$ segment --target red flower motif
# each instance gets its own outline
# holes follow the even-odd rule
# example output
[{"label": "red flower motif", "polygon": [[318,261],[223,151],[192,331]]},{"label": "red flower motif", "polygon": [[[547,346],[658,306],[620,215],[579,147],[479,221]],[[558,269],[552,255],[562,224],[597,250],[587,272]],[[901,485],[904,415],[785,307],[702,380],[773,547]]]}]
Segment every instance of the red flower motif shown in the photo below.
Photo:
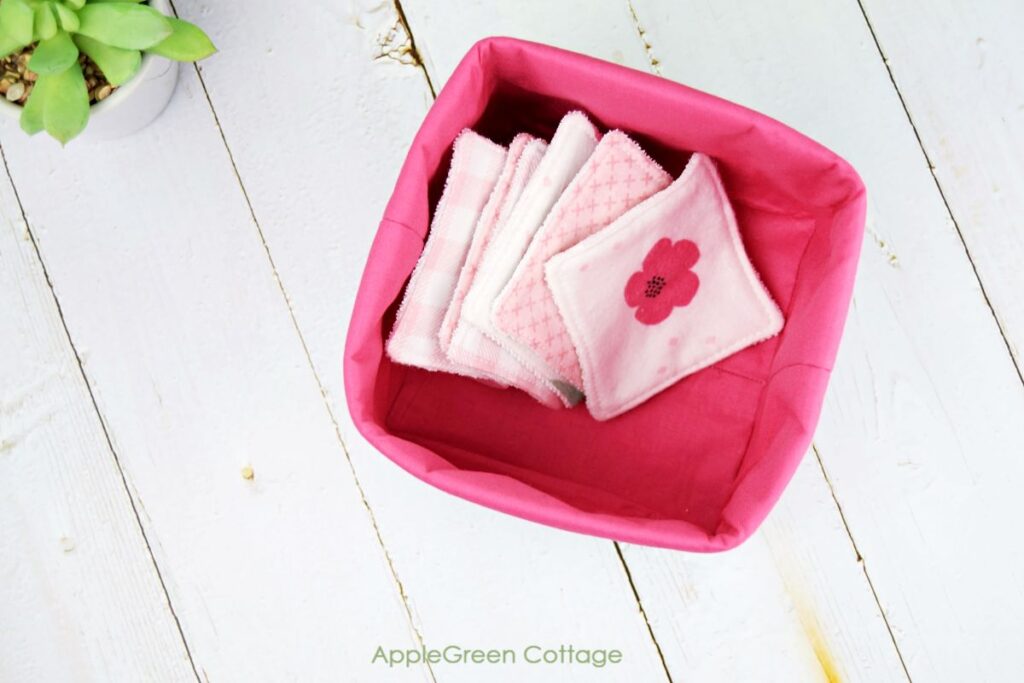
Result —
[{"label": "red flower motif", "polygon": [[651,249],[643,261],[642,270],[633,274],[627,282],[624,293],[626,302],[630,307],[636,307],[635,316],[638,321],[649,326],[659,323],[668,317],[674,307],[689,305],[699,288],[699,278],[691,269],[700,257],[699,249],[693,241],[684,239],[673,243],[669,238],[661,238]]}]

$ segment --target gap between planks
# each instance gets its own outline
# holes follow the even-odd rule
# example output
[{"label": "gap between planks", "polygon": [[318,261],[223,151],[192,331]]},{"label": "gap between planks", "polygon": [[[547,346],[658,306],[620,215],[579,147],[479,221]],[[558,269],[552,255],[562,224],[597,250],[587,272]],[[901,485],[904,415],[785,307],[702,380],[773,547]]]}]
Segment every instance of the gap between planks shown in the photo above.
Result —
[{"label": "gap between planks", "polygon": [[393,6],[396,12],[398,20],[407,35],[409,42],[410,53],[415,65],[422,73],[433,99],[437,98],[437,92],[430,75],[423,61],[422,56],[417,47],[414,36],[400,0],[393,0]]},{"label": "gap between planks", "polygon": [[93,411],[98,418],[105,442],[119,474],[122,486],[128,498],[131,509],[144,543],[146,552],[155,571],[161,590],[188,658],[189,664],[198,683],[201,679],[179,618],[172,602],[162,573],[153,553],[151,545],[137,505],[118,455],[113,443],[107,423],[98,405],[93,388],[85,371],[81,356],[73,340],[36,236],[28,219],[16,184],[10,170],[5,153],[0,144],[0,159],[18,205],[19,212],[32,245],[32,248],[55,306],[65,338],[73,354],[79,374],[85,386]]},{"label": "gap between planks", "polygon": [[[193,65],[239,186],[271,267],[274,278],[283,297],[294,328],[318,387],[362,501],[397,588],[412,629],[419,643],[424,644],[423,637],[415,625],[408,597],[383,538],[373,510],[365,495],[324,386],[314,364],[304,336],[298,324],[291,301],[282,281],[242,178],[199,67]],[[93,409],[99,419],[107,445],[116,466],[165,598],[197,681],[200,677],[181,624],[170,598],[163,576],[157,563],[119,457],[113,445],[106,421],[98,405],[79,353],[73,340],[35,235],[28,220],[4,153],[0,146],[0,155],[36,255],[57,310],[64,333],[86,386]],[[998,317],[990,301],[956,219],[951,210],[928,154],[862,3],[857,0],[860,9],[925,159],[950,218],[964,247],[985,301],[996,322],[1019,377],[1024,384],[1024,377]],[[908,680],[910,676],[885,612],[881,605],[866,565],[847,522],[817,448],[812,444],[813,451],[866,579]],[[613,546],[623,568],[626,578],[657,653],[668,681],[673,683],[662,650],[649,621],[619,543],[613,541]],[[414,65],[422,72],[432,96],[436,97],[436,90],[416,44],[413,33],[399,0],[392,0],[398,19],[408,36]],[[627,6],[653,72],[661,76],[661,69],[632,2],[627,0]],[[436,681],[433,670],[427,663],[431,680]]]},{"label": "gap between planks", "polygon": [[[623,571],[639,613],[645,625],[665,675],[668,683],[674,683],[662,650],[649,620],[638,591],[635,585],[627,562],[617,541],[611,541]],[[401,4],[401,0],[391,0],[398,19],[408,38],[410,51],[413,61],[413,65],[420,70],[434,99],[437,95],[434,85],[428,70],[417,47],[413,32]],[[653,68],[660,74],[657,65],[657,61],[650,52],[650,46],[645,42],[648,57]],[[629,7],[642,38],[643,31],[640,27],[636,14],[630,2]]]},{"label": "gap between planks", "polygon": [[633,4],[632,0],[626,0],[627,8],[630,14],[633,25],[641,42],[652,71],[659,76],[663,76],[660,66],[660,61],[654,56],[653,47],[646,37],[647,33],[640,21],[638,14]]},{"label": "gap between planks", "polygon": [[638,609],[654,645],[662,667],[669,683],[674,683],[661,647],[655,635],[654,631],[647,614],[644,608],[637,588],[633,580],[632,575],[624,556],[619,541],[612,541],[613,545],[618,558],[624,571],[627,581],[637,604]]},{"label": "gap between planks", "polygon": [[[908,682],[913,683],[908,669],[885,610],[882,606],[878,594],[872,581],[867,567],[867,563],[860,551],[848,523],[844,512],[838,499],[822,459],[816,445],[812,442],[811,449],[818,463],[824,481],[842,522],[851,546],[856,556],[856,560],[860,565],[875,603],[881,615],[887,631]],[[654,56],[653,47],[648,38],[639,16],[631,0],[626,0],[627,8],[631,16],[638,38],[642,44],[651,66],[652,71],[657,75],[661,76],[660,62]],[[883,58],[883,62],[887,70],[889,68],[876,37],[861,3],[861,0],[857,0],[859,6],[880,54]],[[902,96],[889,70],[890,79],[909,120],[910,115]],[[932,164],[928,161],[929,168],[937,186],[939,185]],[[924,148],[920,138],[915,127],[914,132],[923,153]],[[995,317],[995,313],[982,287],[985,300]],[[1010,350],[1009,344],[1004,333],[1002,338],[1007,345],[1008,350]],[[946,203],[947,213],[952,217],[948,203]],[[945,204],[945,195],[941,196]],[[1021,368],[1017,367],[1018,376]],[[940,195],[942,194],[941,186],[939,187]],[[960,233],[958,225],[956,232]],[[978,276],[976,268],[974,275]],[[925,159],[929,160],[926,152]],[[962,243],[963,236],[959,235]],[[975,264],[971,261],[972,269]],[[1004,331],[1000,325],[1000,332]],[[956,225],[955,219],[953,219],[954,225]],[[1021,381],[1024,382],[1024,376]],[[966,251],[966,243],[964,245]]]},{"label": "gap between planks", "polygon": [[[298,324],[291,301],[285,288],[221,124],[200,69],[196,64],[195,70],[241,191],[265,252],[275,280],[284,299],[294,328],[318,387],[354,480],[357,489],[398,590],[412,630],[420,644],[424,644],[422,636],[415,625],[408,597],[383,538],[375,515],[362,487],[322,381],[316,369],[304,336]],[[99,408],[67,326],[35,236],[30,227],[4,156],[3,161],[47,283],[57,308],[63,328],[87,387],[95,411],[100,420],[108,446],[114,459],[146,545],[197,680],[199,676],[179,621],[171,603],[164,581],[153,555],[134,500],[131,495],[124,472],[110,438],[106,423]],[[990,311],[995,319],[1022,383],[1024,378],[1001,324],[990,302],[960,229],[947,201],[932,164],[862,4],[857,0],[863,16],[932,174],[934,181],[962,243]],[[812,445],[812,449],[841,518],[854,551],[882,617],[908,680],[910,676],[864,560],[849,527],[817,448]],[[662,651],[645,611],[625,558],[618,543],[612,542],[637,605],[655,647],[668,681],[672,682]],[[416,44],[413,32],[399,0],[392,0],[399,21],[407,34],[413,63],[422,73],[432,96],[436,97],[436,90]],[[627,7],[653,73],[661,75],[660,63],[654,56],[652,47],[632,2],[627,0]],[[433,671],[428,664],[431,679],[436,681]]]},{"label": "gap between planks", "polygon": [[[310,369],[315,379],[327,412],[335,429],[335,435],[342,448],[360,498],[366,510],[375,534],[397,588],[411,628],[419,644],[425,647],[425,642],[414,620],[408,596],[384,540],[374,513],[359,479],[353,462],[341,432],[340,425],[328,398],[324,384],[319,375],[282,280],[231,149],[202,74],[200,66],[196,63],[195,70],[228,157],[277,284],[282,294],[294,329],[298,337]],[[637,590],[633,582],[628,565],[617,542],[612,541],[613,545],[640,614],[645,624],[668,682],[673,683],[661,647],[656,638]],[[414,66],[422,73],[432,97],[436,99],[436,89],[416,44],[413,32],[399,0],[392,1],[399,22],[407,35]],[[425,663],[432,681],[437,681],[430,664]],[[651,57],[653,67],[657,62]]]},{"label": "gap between planks", "polygon": [[845,515],[838,500],[832,483],[816,445],[812,443],[811,448],[831,497],[836,507],[851,544],[856,556],[856,561],[860,565],[875,603],[879,610],[882,619],[908,682],[912,683],[912,679],[885,610],[880,603],[879,597],[872,580],[865,561],[858,547],[851,531]]},{"label": "gap between planks", "polygon": [[[198,63],[192,64],[207,103],[250,216],[259,238],[276,284],[283,298],[290,319],[334,430],[338,442],[350,471],[359,497],[366,511],[375,537],[380,547],[403,606],[411,630],[419,645],[425,648],[425,641],[416,624],[406,591],[385,543],[375,514],[365,494],[364,488],[359,480],[351,455],[342,435],[340,424],[330,404],[325,386],[315,366],[308,345],[297,320],[291,300],[287,292],[256,213],[247,188],[242,178],[235,159]],[[424,662],[431,681],[438,683],[432,667],[429,662]],[[178,13],[172,1],[171,6],[176,17]],[[414,53],[417,63],[421,65],[418,54]],[[404,16],[400,14],[400,18],[404,23]]]},{"label": "gap between planks", "polygon": [[962,245],[984,301],[990,312],[1005,345],[1020,382],[1024,385],[1024,372],[1009,340],[1003,324],[991,301],[957,219],[952,210],[936,171],[936,167],[928,152],[904,97],[897,83],[892,69],[869,17],[862,0],[856,0],[860,11],[891,83],[913,132],[948,216]]}]

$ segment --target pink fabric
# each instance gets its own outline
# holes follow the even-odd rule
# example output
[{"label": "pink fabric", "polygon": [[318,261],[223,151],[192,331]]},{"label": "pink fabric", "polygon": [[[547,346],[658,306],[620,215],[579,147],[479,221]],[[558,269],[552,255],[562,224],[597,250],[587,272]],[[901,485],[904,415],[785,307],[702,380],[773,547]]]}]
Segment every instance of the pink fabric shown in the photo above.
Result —
[{"label": "pink fabric", "polygon": [[[355,426],[382,453],[419,478],[450,493],[536,522],[630,542],[696,551],[717,551],[735,546],[751,535],[775,503],[810,443],[847,312],[864,226],[865,190],[855,171],[837,155],[784,125],[748,109],[662,78],[547,46],[496,37],[476,44],[450,77],[413,142],[369,255],[350,323],[344,358],[346,396]],[[467,378],[397,365],[382,352],[403,289],[423,249],[432,207],[447,171],[447,151],[460,130],[468,126],[494,140],[508,141],[521,131],[548,138],[564,113],[581,108],[602,128],[627,130],[668,172],[677,175],[694,149],[713,157],[731,201],[747,253],[787,320],[782,333],[687,377],[631,411],[606,422],[595,421],[583,406],[553,412],[521,392],[497,389]]]},{"label": "pink fabric", "polygon": [[463,304],[461,318],[481,331],[553,389],[567,389],[560,393],[567,408],[579,402],[580,393],[570,387],[561,387],[556,384],[553,370],[529,347],[519,343],[496,327],[493,316],[495,302],[521,261],[532,239],[554,206],[596,148],[601,134],[582,112],[574,111],[565,115],[559,122],[541,162],[512,209],[500,231],[489,243],[481,261],[481,265]]},{"label": "pink fabric", "polygon": [[580,358],[587,408],[596,419],[607,420],[633,408],[694,372],[778,333],[784,320],[747,258],[732,211],[711,159],[695,152],[682,176],[665,190],[653,196],[603,230],[546,262],[546,279]]},{"label": "pink fabric", "polygon": [[575,349],[544,279],[544,263],[550,258],[600,230],[644,199],[669,185],[671,177],[622,131],[612,131],[602,138],[594,152],[553,209],[539,230],[512,278],[495,303],[495,322],[500,329],[541,355],[561,380],[579,388],[583,387],[581,373]]},{"label": "pink fabric", "polygon": [[388,354],[396,362],[425,369],[456,373],[476,378],[487,378],[475,369],[452,362],[441,350],[438,336],[443,317],[448,307],[479,216],[499,177],[506,155],[504,148],[469,130],[464,130],[454,142],[452,160],[443,195],[439,203],[428,240],[408,286],[387,345]]},{"label": "pink fabric", "polygon": [[439,339],[441,349],[456,366],[469,368],[502,386],[510,386],[525,391],[546,406],[556,408],[562,405],[560,397],[548,383],[530,371],[517,359],[477,327],[462,318],[463,303],[479,268],[481,260],[492,237],[500,232],[509,214],[540,162],[547,148],[547,142],[522,133],[513,139],[504,167],[475,228],[470,247],[460,273],[453,296],[441,324]]},{"label": "pink fabric", "polygon": [[459,276],[453,296],[441,325],[439,339],[442,350],[447,354],[460,316],[463,302],[479,267],[481,258],[492,235],[521,193],[540,160],[546,147],[546,142],[524,133],[516,136],[510,144],[503,169],[474,230],[471,244]]}]

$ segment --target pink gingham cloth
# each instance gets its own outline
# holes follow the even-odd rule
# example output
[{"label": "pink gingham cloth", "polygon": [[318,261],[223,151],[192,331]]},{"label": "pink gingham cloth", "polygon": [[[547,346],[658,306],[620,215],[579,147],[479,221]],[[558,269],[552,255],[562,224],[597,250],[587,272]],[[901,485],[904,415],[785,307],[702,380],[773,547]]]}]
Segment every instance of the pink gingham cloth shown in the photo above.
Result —
[{"label": "pink gingham cloth", "polygon": [[544,264],[550,258],[602,229],[645,199],[668,186],[672,179],[638,144],[622,131],[614,130],[603,136],[593,153],[573,180],[534,237],[522,261],[496,301],[493,317],[499,329],[529,347],[543,358],[561,380],[581,390],[583,385],[577,354],[544,278]]},{"label": "pink gingham cloth", "polygon": [[530,371],[511,354],[462,316],[462,304],[477,274],[481,260],[490,241],[500,233],[510,212],[515,205],[546,151],[547,142],[522,133],[513,140],[500,177],[480,217],[451,302],[446,313],[438,336],[440,345],[451,361],[458,366],[467,367],[501,385],[521,389],[540,402],[551,407],[559,407],[563,404],[552,387]]},{"label": "pink gingham cloth", "polygon": [[506,149],[467,129],[455,139],[453,155],[443,194],[438,204],[422,254],[413,271],[387,345],[387,352],[395,362],[430,370],[450,372],[480,379],[487,377],[473,369],[453,363],[440,348],[438,336],[444,315],[448,308],[479,217],[499,178],[507,154]]},{"label": "pink gingham cloth", "polygon": [[497,232],[511,208],[519,196],[546,150],[547,142],[522,132],[511,141],[501,173],[476,225],[465,261],[460,271],[454,294],[443,319],[439,335],[441,349],[448,354],[455,331],[460,319],[462,304],[480,265],[480,261],[493,234]]}]

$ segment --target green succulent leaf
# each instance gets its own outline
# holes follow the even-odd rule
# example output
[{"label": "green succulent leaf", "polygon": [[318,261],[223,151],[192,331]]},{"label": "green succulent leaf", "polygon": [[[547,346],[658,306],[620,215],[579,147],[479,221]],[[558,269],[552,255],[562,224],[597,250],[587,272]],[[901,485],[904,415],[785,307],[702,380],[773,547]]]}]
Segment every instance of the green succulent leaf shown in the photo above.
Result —
[{"label": "green succulent leaf", "polygon": [[23,108],[20,118],[20,125],[23,131],[30,135],[34,135],[43,130],[45,126],[44,115],[45,102],[47,96],[46,92],[49,86],[48,78],[39,78],[36,83]]},{"label": "green succulent leaf", "polygon": [[57,21],[50,3],[43,3],[35,6],[34,19],[34,25],[33,38],[36,40],[45,40],[51,38],[57,33],[58,27]]},{"label": "green succulent leaf", "polygon": [[112,85],[124,85],[137,73],[142,61],[142,53],[137,50],[127,50],[122,47],[112,47],[87,36],[75,36],[75,42],[80,50],[86,53]]},{"label": "green succulent leaf", "polygon": [[4,34],[6,38],[0,40],[5,46],[10,41],[24,46],[32,42],[34,15],[32,8],[25,0],[1,0],[0,5],[0,34]]},{"label": "green succulent leaf", "polygon": [[89,116],[89,95],[80,65],[76,63],[59,74],[41,75],[36,84],[45,83],[43,110],[44,129],[53,137],[64,144],[79,134],[86,126]]},{"label": "green succulent leaf", "polygon": [[110,83],[116,86],[121,85],[129,80],[137,73],[141,63],[141,51],[113,47],[91,38],[79,34],[74,36],[74,40],[80,50],[91,58],[96,64]]},{"label": "green succulent leaf", "polygon": [[70,32],[74,32],[78,30],[80,25],[79,19],[76,13],[61,3],[55,3],[53,6],[62,29]]},{"label": "green succulent leaf", "polygon": [[173,30],[167,17],[148,6],[127,2],[106,2],[102,3],[90,3],[77,12],[80,23],[78,33],[115,47],[130,49],[146,49],[160,42],[169,36]]},{"label": "green succulent leaf", "polygon": [[178,61],[198,61],[216,52],[216,48],[206,33],[191,23],[165,16],[142,0],[0,0],[0,57],[4,57],[37,42],[27,67],[38,77],[22,109],[20,127],[31,136],[43,130],[63,144],[80,134],[87,124],[90,112],[89,94],[78,57],[80,53],[87,55],[114,86],[124,85],[138,73],[145,51]]},{"label": "green succulent leaf", "polygon": [[76,62],[79,53],[77,48],[68,33],[62,31],[55,34],[52,38],[40,41],[28,62],[28,68],[40,75],[60,73]]},{"label": "green succulent leaf", "polygon": [[76,63],[58,74],[40,75],[22,111],[20,122],[21,128],[31,136],[45,129],[53,137],[64,144],[76,136],[84,129],[89,117],[89,101],[87,88],[79,65]]},{"label": "green succulent leaf", "polygon": [[1,31],[0,32],[0,58],[5,57],[23,48],[26,44],[15,40]]},{"label": "green succulent leaf", "polygon": [[147,49],[147,52],[154,53],[177,61],[190,62],[197,61],[211,55],[216,52],[216,48],[208,36],[200,29],[191,23],[174,18],[167,17],[174,31],[169,36],[159,43]]}]

